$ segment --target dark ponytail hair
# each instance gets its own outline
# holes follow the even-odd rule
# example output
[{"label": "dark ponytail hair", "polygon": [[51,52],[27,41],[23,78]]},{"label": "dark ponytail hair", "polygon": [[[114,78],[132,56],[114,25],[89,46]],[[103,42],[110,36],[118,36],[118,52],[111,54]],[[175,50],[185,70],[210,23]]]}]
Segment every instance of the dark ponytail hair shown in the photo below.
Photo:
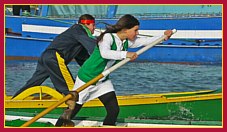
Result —
[{"label": "dark ponytail hair", "polygon": [[97,38],[97,42],[101,41],[102,40],[104,35],[107,33],[117,33],[117,32],[122,30],[123,29],[130,29],[134,27],[135,26],[140,24],[138,20],[139,19],[137,19],[133,16],[129,14],[127,14],[123,16],[117,21],[118,22],[114,25],[108,25],[105,31],[106,32],[101,33],[99,37]]}]

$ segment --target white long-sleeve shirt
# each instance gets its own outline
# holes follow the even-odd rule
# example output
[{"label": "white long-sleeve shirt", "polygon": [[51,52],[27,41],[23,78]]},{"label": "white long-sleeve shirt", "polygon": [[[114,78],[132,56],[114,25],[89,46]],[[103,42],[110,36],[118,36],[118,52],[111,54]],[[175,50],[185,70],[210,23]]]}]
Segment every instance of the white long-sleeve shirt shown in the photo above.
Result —
[{"label": "white long-sleeve shirt", "polygon": [[[102,41],[101,41],[98,43],[100,51],[101,56],[106,59],[117,60],[121,60],[125,58],[126,58],[127,51],[121,51],[123,48],[123,43],[127,40],[121,41],[121,40],[117,35],[116,33],[113,33],[114,39],[115,37],[115,41],[117,48],[117,50],[111,50],[111,46],[113,42],[113,39],[110,33],[106,33],[103,37]],[[153,37],[138,37],[133,41],[129,41],[128,39],[128,47],[131,48],[135,48],[148,45],[149,44],[159,38],[161,36],[157,36]]]}]

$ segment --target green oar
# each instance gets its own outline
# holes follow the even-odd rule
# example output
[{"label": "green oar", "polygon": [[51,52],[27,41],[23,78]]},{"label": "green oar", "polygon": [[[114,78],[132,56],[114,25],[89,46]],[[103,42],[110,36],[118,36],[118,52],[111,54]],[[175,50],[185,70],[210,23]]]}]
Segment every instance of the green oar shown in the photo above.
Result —
[{"label": "green oar", "polygon": [[[126,58],[108,69],[104,71],[96,77],[80,87],[75,91],[79,93],[89,86],[93,84],[105,76],[106,76],[118,68],[130,61],[130,58]],[[37,115],[27,122],[22,125],[21,127],[26,127],[33,123],[34,122],[48,113],[66,101],[73,97],[71,94],[66,95],[66,96],[56,103],[52,105]],[[138,55],[139,55],[146,51],[157,44],[158,44],[162,41],[168,36],[164,35],[157,39],[153,42],[146,46],[136,52],[137,54]],[[174,29],[172,30],[173,34],[176,33],[176,29]]]}]

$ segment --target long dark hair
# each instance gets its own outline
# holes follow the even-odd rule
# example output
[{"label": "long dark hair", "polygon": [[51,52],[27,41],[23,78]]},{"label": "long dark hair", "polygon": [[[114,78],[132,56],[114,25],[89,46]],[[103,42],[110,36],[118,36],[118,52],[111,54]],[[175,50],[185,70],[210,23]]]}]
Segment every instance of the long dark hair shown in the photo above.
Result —
[{"label": "long dark hair", "polygon": [[114,25],[108,25],[105,31],[106,32],[101,33],[99,37],[97,38],[97,42],[101,41],[102,40],[104,35],[107,33],[117,33],[117,32],[122,30],[123,29],[129,29],[134,27],[135,26],[140,24],[138,20],[139,19],[137,19],[133,16],[129,14],[127,14],[123,16],[117,21],[118,22]]}]

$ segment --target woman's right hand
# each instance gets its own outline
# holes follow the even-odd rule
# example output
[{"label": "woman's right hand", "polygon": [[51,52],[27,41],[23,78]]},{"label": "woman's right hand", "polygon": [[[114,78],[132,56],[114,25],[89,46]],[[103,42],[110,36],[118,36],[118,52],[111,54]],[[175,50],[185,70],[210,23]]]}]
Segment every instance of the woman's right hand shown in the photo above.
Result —
[{"label": "woman's right hand", "polygon": [[128,59],[129,57],[131,61],[134,61],[138,56],[136,52],[127,52],[126,56]]}]

